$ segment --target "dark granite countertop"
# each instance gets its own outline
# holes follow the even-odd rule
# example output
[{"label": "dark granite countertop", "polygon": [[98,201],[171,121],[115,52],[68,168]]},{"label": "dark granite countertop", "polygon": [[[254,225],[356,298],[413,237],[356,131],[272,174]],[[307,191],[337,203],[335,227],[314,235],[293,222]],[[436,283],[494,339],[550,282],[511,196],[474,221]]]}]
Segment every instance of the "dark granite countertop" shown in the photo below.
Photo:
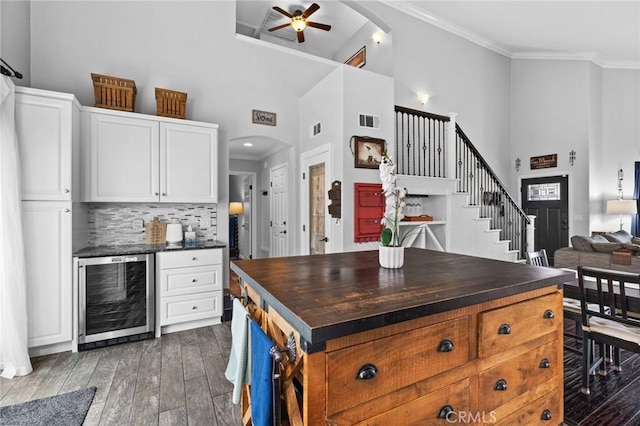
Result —
[{"label": "dark granite countertop", "polygon": [[153,253],[165,251],[176,251],[202,249],[225,248],[226,244],[219,241],[206,241],[202,242],[197,242],[194,244],[184,245],[174,248],[167,248],[167,244],[133,244],[115,245],[89,246],[75,252],[73,256],[84,258],[89,257],[110,256],[130,254],[134,254]]},{"label": "dark granite countertop", "polygon": [[395,323],[493,300],[554,285],[561,289],[564,282],[575,280],[575,274],[561,270],[421,249],[405,249],[405,263],[401,269],[385,269],[378,266],[378,250],[370,251],[232,261],[231,268],[261,296],[263,302],[271,306],[312,345],[339,337]]}]

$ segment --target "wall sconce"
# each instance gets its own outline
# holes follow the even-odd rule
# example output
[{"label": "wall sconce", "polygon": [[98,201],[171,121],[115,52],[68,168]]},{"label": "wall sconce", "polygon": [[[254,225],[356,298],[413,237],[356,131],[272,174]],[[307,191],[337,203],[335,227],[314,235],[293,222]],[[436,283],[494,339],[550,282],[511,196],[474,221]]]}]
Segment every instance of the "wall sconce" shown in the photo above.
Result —
[{"label": "wall sconce", "polygon": [[421,105],[425,105],[428,101],[430,97],[430,95],[425,93],[419,93],[418,96],[418,100]]},{"label": "wall sconce", "polygon": [[377,44],[381,44],[380,43],[383,38],[383,32],[379,31],[373,33],[372,36],[373,41]]},{"label": "wall sconce", "polygon": [[573,166],[576,158],[576,154],[575,150],[571,150],[569,153],[569,161],[571,166]]},{"label": "wall sconce", "polygon": [[515,159],[515,168],[516,172],[519,172],[519,169],[521,165],[521,160],[519,157]]}]

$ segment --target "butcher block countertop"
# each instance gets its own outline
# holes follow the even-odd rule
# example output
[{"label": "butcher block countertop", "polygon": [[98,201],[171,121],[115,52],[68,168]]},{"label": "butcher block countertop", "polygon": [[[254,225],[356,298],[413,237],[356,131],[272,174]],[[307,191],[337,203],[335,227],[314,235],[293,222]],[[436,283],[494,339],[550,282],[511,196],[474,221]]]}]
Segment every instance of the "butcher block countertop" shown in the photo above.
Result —
[{"label": "butcher block countertop", "polygon": [[259,294],[266,305],[271,306],[298,331],[308,352],[329,340],[396,323],[498,299],[554,285],[561,289],[563,283],[576,279],[572,273],[554,269],[415,248],[406,248],[404,266],[399,269],[386,269],[378,266],[378,250],[332,254],[232,261],[231,268]]}]

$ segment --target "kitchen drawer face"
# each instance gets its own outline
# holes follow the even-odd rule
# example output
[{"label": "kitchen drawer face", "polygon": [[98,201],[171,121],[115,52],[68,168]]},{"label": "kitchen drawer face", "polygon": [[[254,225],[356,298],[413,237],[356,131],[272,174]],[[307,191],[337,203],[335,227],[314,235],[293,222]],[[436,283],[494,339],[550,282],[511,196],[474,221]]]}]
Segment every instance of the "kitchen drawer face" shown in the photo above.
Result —
[{"label": "kitchen drawer face", "polygon": [[558,355],[559,341],[555,340],[479,373],[479,406],[481,411],[490,412],[519,395],[553,378],[563,374],[563,367],[561,359]]},{"label": "kitchen drawer face", "polygon": [[[469,379],[465,379],[411,401],[372,418],[356,424],[372,426],[378,425],[382,426],[395,425],[446,425],[452,423],[466,423],[463,420],[469,412]],[[438,417],[439,411],[448,404],[454,411],[442,419]]]},{"label": "kitchen drawer face", "polygon": [[221,277],[222,273],[221,267],[203,266],[205,267],[182,268],[162,269],[160,274],[161,292],[161,297],[213,291],[222,289]]},{"label": "kitchen drawer face", "polygon": [[561,293],[555,293],[479,314],[479,330],[478,355],[482,358],[488,357],[544,335],[561,330],[563,314]]},{"label": "kitchen drawer face", "polygon": [[158,253],[161,269],[211,265],[222,264],[222,249],[208,249],[206,250],[189,250],[178,252],[164,252]]},{"label": "kitchen drawer face", "polygon": [[531,402],[519,410],[503,419],[498,419],[497,425],[503,426],[520,425],[555,425],[563,423],[564,414],[562,411],[562,406],[560,400],[560,396],[559,391],[555,390]]},{"label": "kitchen drawer face", "polygon": [[[469,359],[469,317],[464,317],[453,320],[379,339],[336,351],[327,354],[327,415],[332,415],[360,403],[373,399],[466,363]],[[363,366],[368,364],[375,366],[376,370],[375,377],[368,379],[356,379]]]},{"label": "kitchen drawer face", "polygon": [[222,315],[222,291],[214,291],[216,292],[200,293],[191,295],[179,296],[165,297],[161,299],[161,325],[175,324],[188,321],[218,317]]}]

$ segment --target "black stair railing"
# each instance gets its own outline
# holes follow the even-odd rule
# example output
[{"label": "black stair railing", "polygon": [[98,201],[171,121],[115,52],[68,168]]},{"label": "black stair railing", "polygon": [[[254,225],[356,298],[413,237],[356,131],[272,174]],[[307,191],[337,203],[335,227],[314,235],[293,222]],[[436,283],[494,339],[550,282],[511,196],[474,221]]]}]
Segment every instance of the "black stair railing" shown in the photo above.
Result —
[{"label": "black stair railing", "polygon": [[[480,216],[491,218],[491,226],[495,229],[501,229],[500,240],[510,240],[509,249],[519,251],[519,259],[524,259],[527,245],[526,226],[530,221],[526,214],[514,200],[488,164],[459,126],[456,123],[455,140],[447,143],[446,130],[449,117],[398,106],[395,109],[396,116],[395,161],[398,174],[432,177],[449,177],[458,179],[457,192],[469,193],[469,203],[480,207]],[[455,172],[447,170],[447,164],[455,164]],[[447,156],[455,156],[455,162],[447,162]]]}]

